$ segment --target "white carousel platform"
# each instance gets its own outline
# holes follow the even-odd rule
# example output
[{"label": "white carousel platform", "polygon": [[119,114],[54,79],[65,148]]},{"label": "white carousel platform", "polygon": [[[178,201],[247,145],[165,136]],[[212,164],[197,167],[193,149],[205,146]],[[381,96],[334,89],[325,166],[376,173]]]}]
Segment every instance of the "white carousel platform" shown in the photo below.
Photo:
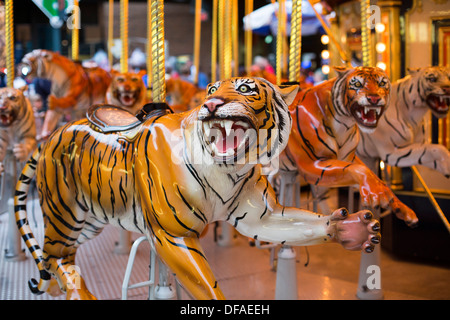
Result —
[{"label": "white carousel platform", "polygon": [[[231,246],[222,248],[214,240],[214,227],[210,226],[207,233],[201,240],[208,260],[227,299],[236,300],[271,300],[275,299],[276,274],[271,265],[269,249],[259,249],[249,245],[247,238],[236,235]],[[345,251],[337,243],[317,246],[296,248],[297,258],[296,266],[297,272],[298,298],[302,300],[356,300],[360,256],[359,252]],[[445,300],[450,299],[450,272],[449,268],[401,261],[381,251],[382,266],[382,281],[385,300],[426,300],[430,299]],[[121,300],[121,288],[129,255],[114,254],[114,247],[119,238],[119,231],[114,227],[108,225],[99,236],[81,246],[77,254],[77,263],[89,289],[99,300]],[[5,252],[7,240],[8,213],[0,214],[0,300],[64,300],[64,295],[55,298],[47,294],[36,296],[29,291],[27,283],[30,278],[38,278],[38,270],[33,260],[26,249],[26,260],[15,262],[5,261]],[[145,241],[138,249],[130,284],[148,280],[149,252],[151,246]],[[35,198],[29,204],[29,220],[39,243],[43,243],[43,222],[38,202]],[[148,298],[148,288],[141,288],[128,291],[128,300],[144,300]],[[184,300],[191,299],[183,290],[180,297]],[[140,234],[132,234],[132,240],[139,238]]]}]

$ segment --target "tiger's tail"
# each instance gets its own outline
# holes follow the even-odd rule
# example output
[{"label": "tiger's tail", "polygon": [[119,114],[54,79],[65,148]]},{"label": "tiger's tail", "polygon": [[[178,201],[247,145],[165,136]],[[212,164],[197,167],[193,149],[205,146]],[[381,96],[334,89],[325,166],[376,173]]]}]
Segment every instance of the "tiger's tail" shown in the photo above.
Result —
[{"label": "tiger's tail", "polygon": [[16,188],[14,196],[14,206],[16,222],[19,230],[23,239],[34,259],[39,270],[40,276],[39,282],[34,279],[35,278],[30,279],[28,283],[32,293],[40,295],[45,292],[49,287],[51,276],[45,269],[44,264],[43,252],[40,247],[33,234],[28,222],[26,208],[26,201],[30,185],[36,172],[37,164],[41,151],[41,147],[40,145],[27,162],[16,185]]}]

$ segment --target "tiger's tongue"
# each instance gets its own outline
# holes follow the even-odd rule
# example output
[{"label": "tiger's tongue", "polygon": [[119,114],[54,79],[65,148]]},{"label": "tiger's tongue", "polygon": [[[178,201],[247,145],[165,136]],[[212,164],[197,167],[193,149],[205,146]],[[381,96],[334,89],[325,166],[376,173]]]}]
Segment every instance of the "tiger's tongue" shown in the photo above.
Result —
[{"label": "tiger's tongue", "polygon": [[367,121],[369,122],[373,122],[376,121],[376,111],[372,109],[371,109],[366,112],[363,111],[362,114],[362,118]]},{"label": "tiger's tongue", "polygon": [[236,150],[240,145],[244,138],[245,134],[245,129],[242,127],[238,125],[234,124],[231,131],[229,135],[227,136],[224,128],[220,127],[221,134],[219,138],[222,138],[217,141],[216,145],[217,149],[220,153],[225,153],[230,149]]}]

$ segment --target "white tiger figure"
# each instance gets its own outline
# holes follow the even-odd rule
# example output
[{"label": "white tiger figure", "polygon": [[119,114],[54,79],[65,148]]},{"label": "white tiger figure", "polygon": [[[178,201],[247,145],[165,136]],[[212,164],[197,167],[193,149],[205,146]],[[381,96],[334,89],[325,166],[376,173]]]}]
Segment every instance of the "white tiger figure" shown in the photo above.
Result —
[{"label": "white tiger figure", "polygon": [[22,92],[26,87],[22,89],[4,88],[0,88],[0,187],[0,209],[2,213],[7,207],[7,203],[14,193],[14,185],[20,169],[20,165],[14,165],[18,162],[23,162],[27,160],[31,153],[36,147],[36,129],[33,110],[29,101],[25,97]]},{"label": "white tiger figure", "polygon": [[31,153],[36,147],[36,134],[34,114],[30,103],[24,96],[23,91],[26,87],[21,88],[23,89],[5,88],[0,88],[0,174],[5,170],[3,164],[8,151],[11,151],[17,161],[22,162],[27,160]]},{"label": "white tiger figure", "polygon": [[408,167],[416,165],[422,165],[437,170],[448,178],[450,177],[450,151],[442,145],[426,143],[424,135],[425,127],[425,116],[429,110],[438,118],[443,118],[448,114],[450,101],[450,68],[433,66],[419,69],[409,70],[410,75],[399,80],[392,85],[390,105],[382,116],[375,131],[369,134],[361,131],[361,141],[357,148],[357,154],[369,167],[374,168],[378,158],[391,166],[402,167]]}]

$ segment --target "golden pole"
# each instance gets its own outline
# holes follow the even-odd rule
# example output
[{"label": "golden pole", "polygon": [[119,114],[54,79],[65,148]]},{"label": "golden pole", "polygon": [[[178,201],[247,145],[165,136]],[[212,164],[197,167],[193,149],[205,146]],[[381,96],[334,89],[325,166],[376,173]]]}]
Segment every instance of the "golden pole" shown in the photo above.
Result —
[{"label": "golden pole", "polygon": [[78,0],[73,0],[73,6],[74,10],[73,15],[72,39],[72,51],[71,56],[73,61],[78,61],[79,59],[79,28],[80,20],[79,22],[80,17],[79,4]]},{"label": "golden pole", "polygon": [[15,77],[14,56],[14,40],[13,17],[13,0],[5,0],[5,42],[6,58],[7,80],[7,87],[13,87],[14,77]]},{"label": "golden pole", "polygon": [[212,19],[212,36],[211,57],[211,80],[213,83],[217,81],[217,46],[218,28],[218,24],[217,26],[218,20],[218,0],[213,0]]},{"label": "golden pole", "polygon": [[120,0],[120,33],[122,45],[121,57],[120,62],[120,73],[124,73],[128,72],[128,0]]},{"label": "golden pole", "polygon": [[347,56],[345,52],[342,48],[339,43],[334,36],[334,35],[323,18],[319,12],[315,9],[313,1],[309,0],[308,0],[317,18],[326,32],[330,39],[338,50],[342,60],[343,60],[348,67],[352,67],[351,63]]},{"label": "golden pole", "polygon": [[450,225],[439,205],[432,194],[419,172],[415,166],[412,166],[411,168],[417,177],[424,188],[432,204],[436,210],[442,221],[446,227],[449,232],[450,232]]},{"label": "golden pole", "polygon": [[[147,85],[150,90],[151,87],[152,79],[152,50],[151,23],[151,6],[152,0],[148,0],[147,3],[147,33],[146,58],[147,80]],[[151,96],[147,97],[151,100]],[[149,89],[148,94],[151,94]]]},{"label": "golden pole", "polygon": [[361,3],[361,30],[362,52],[362,56],[363,66],[369,67],[372,66],[371,51],[370,53],[371,47],[371,37],[370,30],[368,26],[369,15],[368,11],[370,4],[370,0],[361,0],[360,5]]},{"label": "golden pole", "polygon": [[224,51],[225,47],[224,43],[225,41],[224,37],[225,33],[224,31],[225,19],[224,10],[225,12],[225,0],[218,0],[218,15],[217,19],[218,23],[218,39],[220,36],[220,41],[218,41],[218,47],[219,53],[218,51],[219,59],[219,78],[224,79],[224,72],[225,74],[224,67],[225,63],[224,62]]},{"label": "golden pole", "polygon": [[292,4],[291,23],[290,53],[289,56],[289,81],[292,82],[300,81],[301,57],[301,49],[302,41],[301,37],[302,31],[302,0],[293,0]]},{"label": "golden pole", "polygon": [[[245,61],[245,66],[247,75],[249,75],[251,70],[252,62],[252,30],[246,30],[245,33],[245,50],[246,54]],[[245,3],[245,15],[248,16],[253,10],[253,0],[246,0]]]},{"label": "golden pole", "polygon": [[114,27],[113,29],[114,23],[114,0],[109,0],[108,21],[108,55],[109,67],[111,71],[113,67],[113,57],[112,53],[113,41],[113,35]]},{"label": "golden pole", "polygon": [[233,0],[232,13],[231,29],[232,33],[232,37],[233,61],[233,74],[235,77],[239,76],[239,47],[238,20],[238,0]]},{"label": "golden pole", "polygon": [[194,50],[194,68],[195,66],[194,83],[196,85],[198,85],[199,64],[200,48],[201,26],[201,14],[202,0],[196,0],[195,7],[195,17]]},{"label": "golden pole", "polygon": [[166,90],[165,85],[165,50],[164,41],[165,37],[164,30],[164,5],[163,0],[151,0],[151,31],[152,53],[152,74],[153,102],[158,103],[164,103],[165,101]]},{"label": "golden pole", "polygon": [[225,4],[225,0],[221,0],[222,4],[222,17],[218,16],[220,22],[221,17],[223,21],[222,24],[223,24],[221,36],[222,40],[220,43],[222,43],[222,59],[221,64],[222,62],[221,70],[224,70],[221,74],[221,79],[227,79],[231,77],[232,70],[231,66],[232,62],[232,49],[231,32],[232,10],[231,6]]},{"label": "golden pole", "polygon": [[276,79],[277,85],[281,84],[282,73],[283,53],[283,44],[285,32],[284,31],[285,23],[284,19],[285,15],[285,0],[278,0],[278,25],[277,32],[276,55]]}]

